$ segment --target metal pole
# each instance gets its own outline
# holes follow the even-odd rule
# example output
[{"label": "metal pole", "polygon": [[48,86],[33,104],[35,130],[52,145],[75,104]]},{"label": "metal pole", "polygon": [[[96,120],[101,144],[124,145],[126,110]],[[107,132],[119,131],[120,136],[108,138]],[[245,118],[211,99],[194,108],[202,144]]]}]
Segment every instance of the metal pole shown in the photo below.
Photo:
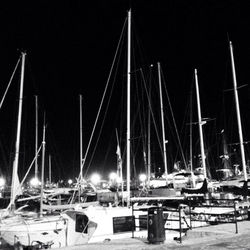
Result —
[{"label": "metal pole", "polygon": [[240,112],[238,95],[237,88],[237,84],[235,68],[233,50],[233,46],[231,40],[230,43],[230,50],[231,58],[232,72],[234,88],[234,92],[236,108],[237,119],[238,125],[238,129],[240,144],[241,155],[243,171],[245,181],[247,181],[247,175],[246,166],[245,153],[244,148],[242,131],[241,118]]},{"label": "metal pole", "polygon": [[165,130],[164,119],[164,115],[163,104],[162,95],[161,78],[160,68],[160,64],[158,61],[157,66],[158,64],[158,69],[159,85],[160,97],[161,113],[162,130],[162,134],[163,148],[164,164],[166,178],[166,182],[168,181],[167,178],[168,172],[167,168],[167,164],[166,147]]},{"label": "metal pole", "polygon": [[130,204],[130,90],[130,83],[131,63],[131,19],[131,10],[129,10],[128,13],[128,35],[127,54],[127,141],[126,139],[127,147],[127,171],[127,196],[128,194],[127,201],[127,205],[129,208]]},{"label": "metal pole", "polygon": [[43,198],[44,182],[44,170],[45,154],[45,143],[46,145],[45,140],[45,113],[44,115],[44,119],[43,132],[42,151],[42,166],[41,171],[42,169],[41,174],[41,191],[40,208],[40,217],[44,216],[43,215]]},{"label": "metal pole", "polygon": [[53,183],[52,182],[51,173],[51,155],[49,155],[49,184]]},{"label": "metal pole", "polygon": [[202,164],[204,173],[204,177],[206,180],[207,176],[206,166],[205,157],[204,146],[203,135],[202,126],[204,123],[202,122],[201,113],[200,103],[199,90],[198,82],[197,69],[195,69],[195,77],[196,91],[197,99],[198,117],[199,130],[200,138],[200,144],[201,152]]},{"label": "metal pole", "polygon": [[235,222],[236,234],[238,234],[238,229],[237,218],[237,214],[235,201],[234,199],[234,212]]},{"label": "metal pole", "polygon": [[[147,163],[147,184],[148,188],[150,187],[150,183],[151,169],[151,124],[150,120],[151,122],[151,116],[150,107],[149,105],[148,116],[148,135],[147,140],[148,138],[147,143],[148,154]],[[149,100],[151,103],[151,91],[150,89],[150,95]]]},{"label": "metal pole", "polygon": [[[38,97],[39,96],[35,95],[35,115],[36,113],[35,118],[35,155],[37,154],[38,146]],[[36,157],[35,164],[35,178],[38,179],[38,157]]]},{"label": "metal pole", "polygon": [[195,182],[193,168],[193,163],[192,158],[193,160],[192,146],[193,142],[192,144],[192,122],[193,122],[192,120],[193,116],[192,101],[192,93],[191,91],[190,98],[190,166],[191,176],[192,186],[195,187]]},{"label": "metal pole", "polygon": [[21,124],[22,113],[23,95],[24,75],[25,59],[26,53],[24,52],[21,53],[22,57],[21,74],[20,84],[19,99],[18,117],[17,130],[16,137],[15,152],[15,156],[13,164],[12,180],[11,191],[10,207],[14,209],[14,203],[17,192],[20,187],[19,188],[18,170],[19,152],[20,144]]},{"label": "metal pole", "polygon": [[83,177],[82,168],[83,168],[82,151],[82,95],[79,95],[80,107],[80,182],[82,181]]},{"label": "metal pole", "polygon": [[180,236],[180,243],[182,243],[182,233],[181,220],[181,208],[179,205],[179,222]]}]

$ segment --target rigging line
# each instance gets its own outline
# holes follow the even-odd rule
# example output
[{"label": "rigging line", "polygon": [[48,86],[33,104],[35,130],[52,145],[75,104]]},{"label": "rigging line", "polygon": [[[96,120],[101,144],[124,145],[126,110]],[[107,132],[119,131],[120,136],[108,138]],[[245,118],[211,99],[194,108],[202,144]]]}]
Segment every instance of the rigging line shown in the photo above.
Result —
[{"label": "rigging line", "polygon": [[[44,142],[42,142],[36,154],[29,167],[27,171],[20,184],[18,185],[17,190],[20,189],[29,173],[35,161],[39,155],[39,153],[42,147],[43,143]],[[8,209],[10,208],[11,204],[10,202],[7,208]]]},{"label": "rigging line", "polygon": [[[134,145],[135,150],[132,150],[133,158],[134,158],[134,162],[135,162],[135,158],[139,150],[139,145],[141,144],[137,143],[138,144]],[[141,130],[140,133],[138,137],[134,137],[130,140],[133,141],[135,141],[135,139],[141,140],[141,138],[143,142],[144,137],[145,137],[143,133],[142,132]],[[141,124],[142,122],[139,110],[140,110],[140,104],[137,109],[136,116],[137,116],[139,112],[139,120]],[[135,118],[132,125],[132,127],[135,127],[135,121],[136,123]],[[134,142],[133,144],[135,144]]]},{"label": "rigging line", "polygon": [[[164,86],[165,90],[169,105],[171,114],[173,120],[174,126],[176,132],[177,138],[179,145],[181,153],[185,166],[186,170],[187,169],[187,165],[184,155],[180,140],[179,135],[176,124],[175,119],[173,113],[172,107],[168,93],[167,88],[166,90],[166,86],[164,83]],[[162,71],[161,69],[161,73],[163,77],[163,81],[165,82],[164,76],[162,72]]]},{"label": "rigging line", "polygon": [[[193,133],[192,125],[193,115],[193,110],[192,105],[193,101],[193,93],[192,88],[193,90],[194,75],[191,83],[191,86],[189,94],[190,95],[187,101],[187,103],[185,113],[185,117],[183,121],[181,132],[181,133],[185,134],[183,136],[183,147],[185,148],[189,148],[189,154],[186,149],[186,158],[189,159],[191,166],[193,157],[192,149],[193,141],[192,143]],[[189,125],[189,129],[188,129],[186,125]],[[189,142],[186,141],[188,140]]]},{"label": "rigging line", "polygon": [[[85,176],[87,175],[88,169],[89,169],[93,159],[94,155],[96,151],[101,134],[104,124],[105,118],[106,120],[107,113],[109,106],[110,102],[114,87],[115,80],[114,80],[113,80],[110,93],[106,109],[105,110],[104,117],[102,121],[101,127],[99,131],[96,143],[92,152],[90,160],[86,171]],[[115,70],[114,79],[116,79],[117,74],[118,70],[118,62],[116,68]],[[120,49],[120,55],[119,53],[118,59],[117,61],[119,62],[120,61],[121,53],[122,52]],[[123,43],[123,40],[122,41]]]},{"label": "rigging line", "polygon": [[21,56],[20,56],[15,67],[10,79],[4,94],[1,101],[0,106],[0,110],[1,110],[4,100],[6,96],[11,83],[14,76],[19,63],[21,59]]},{"label": "rigging line", "polygon": [[[139,103],[138,110],[140,110],[140,105],[142,108],[142,112],[139,112],[139,116],[140,126],[141,129],[140,133],[142,136],[142,142],[143,152],[145,149],[146,137],[144,133],[143,134],[143,130],[145,132],[146,131],[145,120],[145,114],[146,114],[144,105],[141,104],[145,103],[144,101],[144,97],[143,93],[141,96],[139,94],[140,93],[138,87],[138,83],[136,86],[136,92],[138,96],[138,101],[139,99],[140,101],[140,96],[141,98],[142,101],[140,102]],[[140,82],[141,84],[141,81]]]},{"label": "rigging line", "polygon": [[[134,176],[136,176],[135,162],[135,158],[137,154],[139,146],[139,144],[138,142],[135,146],[135,139],[143,137],[142,131],[140,131],[140,135],[139,137],[135,137],[135,130],[136,126],[135,125],[137,120],[136,120],[139,115],[139,121],[141,126],[139,127],[142,127],[142,121],[140,113],[141,113],[140,110],[141,105],[143,107],[141,104],[141,101],[138,101],[138,104],[136,108],[135,115],[132,122],[131,126],[132,130],[130,131],[132,131],[134,135],[130,139],[132,143],[133,141],[133,145],[131,145],[132,162],[133,164],[134,172]],[[136,74],[135,75],[136,96],[136,100],[140,100],[139,96],[138,85],[138,78]],[[135,60],[135,59],[133,56],[134,61],[134,65],[136,65]],[[134,147],[134,151],[133,149]],[[137,131],[136,132],[137,134]]]},{"label": "rigging line", "polygon": [[[181,128],[181,132],[182,138],[181,138],[183,142],[183,149],[190,148],[190,144],[189,146],[188,141],[190,142],[191,132],[190,133],[190,128],[192,125],[190,120],[192,117],[192,110],[191,99],[189,102],[188,100],[187,103],[184,117],[182,126]],[[189,130],[187,126],[187,125],[189,123]],[[187,155],[187,150],[184,151],[186,152],[185,154]],[[187,121],[189,118],[189,122],[187,122]],[[187,158],[189,158],[188,155]],[[191,93],[190,94],[191,97]]]},{"label": "rigging line", "polygon": [[[133,34],[135,38],[133,41],[133,46],[135,47],[136,45],[136,50],[138,53],[138,57],[137,55],[138,61],[140,58],[140,65],[142,65],[141,61],[142,62],[146,62],[149,61],[145,59],[149,59],[144,55],[147,55],[147,53],[145,53],[145,51],[141,45],[141,42],[139,34],[138,36],[139,32],[138,33],[137,28],[133,19],[133,16],[132,18],[132,22],[131,20],[133,27],[133,32],[132,36]],[[144,67],[145,66],[141,66],[140,68]],[[135,69],[137,69],[136,67]]]},{"label": "rigging line", "polygon": [[[115,81],[113,80],[110,93],[108,100],[108,101],[104,114],[104,119],[103,117],[101,125],[96,142],[90,158],[88,166],[86,170],[85,176],[87,175],[88,169],[89,169],[91,164],[98,145],[98,143],[100,139],[101,134],[103,129],[104,123],[106,119],[107,113],[109,106],[111,98],[113,92],[114,86]],[[118,69],[117,69],[118,67],[117,66],[115,71],[115,75],[114,79],[116,77]],[[119,57],[118,62],[120,59],[121,51]]]},{"label": "rigging line", "polygon": [[153,112],[152,107],[151,101],[149,97],[149,94],[146,87],[144,76],[142,69],[140,69],[142,75],[144,86],[146,93],[149,104],[149,108],[152,116],[153,122],[155,129],[157,138],[159,145],[162,155],[163,155],[163,150],[160,139],[159,134],[157,128],[155,117]]},{"label": "rigging line", "polygon": [[[146,174],[148,171],[148,164],[150,157],[149,149],[150,129],[150,111],[147,104],[146,108],[143,109],[144,119],[143,118],[144,123],[142,124],[144,133],[144,135],[142,138],[142,139],[143,147],[142,145],[143,151],[143,160]],[[149,92],[149,97],[151,101],[151,90],[152,72],[152,67],[150,67],[149,72],[149,78],[148,82]],[[143,103],[145,103],[144,98],[145,100],[144,95],[142,95],[142,99]],[[146,156],[146,152],[148,148],[147,157]],[[148,145],[147,143],[148,141]],[[143,89],[143,86],[142,87]]]},{"label": "rigging line", "polygon": [[[100,113],[104,100],[107,90],[110,80],[113,69],[116,59],[120,46],[121,41],[124,33],[125,25],[126,27],[127,17],[124,22],[124,23],[120,37],[118,43],[115,53],[115,54],[108,77],[104,91],[101,101],[98,111],[97,115],[92,132],[91,133],[90,139],[84,156],[82,164],[81,171],[80,171],[78,179],[79,179],[87,157],[90,146],[95,130]],[[87,173],[86,171],[85,175],[85,177]],[[88,165],[87,172],[89,167]]]},{"label": "rigging line", "polygon": [[[192,108],[192,83],[191,85],[191,89],[189,93],[189,98],[187,98],[187,103],[184,116],[183,123],[181,127],[181,133],[183,136],[183,148],[187,148],[188,147],[190,148],[190,139],[192,132],[192,128],[190,132],[190,129],[192,126],[193,113]],[[187,140],[188,137],[189,144],[188,143],[186,140]],[[187,125],[189,125],[189,129],[188,130]],[[185,146],[188,144],[189,146]],[[189,158],[188,156],[187,158]],[[192,81],[193,83],[193,80]]]},{"label": "rigging line", "polygon": [[[142,101],[139,101],[140,99],[139,90],[138,85],[139,87],[138,81],[136,76],[135,82],[136,80],[136,85],[135,83],[136,89],[136,94],[138,98],[136,98],[138,101],[138,104],[136,112],[135,119],[133,121],[132,128],[134,128],[135,127],[136,117],[139,116],[140,128],[141,128],[139,133],[140,135],[140,137],[137,137],[133,136],[133,139],[138,138],[142,138],[142,148],[145,144],[145,138],[143,134],[143,131],[145,131],[145,127],[143,121],[146,118],[143,116],[145,113],[144,106],[142,105],[143,101],[143,94],[141,97]],[[137,144],[136,151],[139,151],[138,150],[138,146]],[[140,112],[140,111],[142,107],[143,112]],[[137,152],[136,153],[134,154],[135,156]]]}]

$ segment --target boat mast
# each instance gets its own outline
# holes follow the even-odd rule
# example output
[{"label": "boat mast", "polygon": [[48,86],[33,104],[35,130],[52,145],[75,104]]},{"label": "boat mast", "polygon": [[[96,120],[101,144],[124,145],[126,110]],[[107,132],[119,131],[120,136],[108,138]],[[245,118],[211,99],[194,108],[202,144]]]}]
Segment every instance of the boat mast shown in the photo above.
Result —
[{"label": "boat mast", "polygon": [[82,149],[82,95],[79,95],[80,107],[80,182],[82,181],[83,177],[82,169],[83,167],[83,163],[82,154],[83,156]]},{"label": "boat mast", "polygon": [[206,165],[205,159],[204,146],[203,135],[202,126],[204,123],[203,121],[202,123],[201,113],[200,102],[199,91],[198,80],[197,69],[195,69],[195,79],[196,91],[197,99],[198,117],[199,130],[200,138],[200,145],[201,151],[202,165],[204,173],[204,177],[206,180],[207,176]]},{"label": "boat mast", "polygon": [[49,153],[49,184],[53,183],[52,182],[51,173],[51,156]]},{"label": "boat mast", "polygon": [[[38,145],[38,97],[39,96],[35,95],[35,109],[36,113],[35,118],[35,155],[37,155]],[[38,157],[36,157],[35,162],[35,179],[38,180]]]},{"label": "boat mast", "polygon": [[230,43],[230,52],[231,58],[232,74],[233,78],[234,92],[236,108],[237,119],[238,125],[238,129],[240,144],[241,155],[243,171],[245,181],[247,181],[247,175],[246,166],[245,155],[243,139],[241,122],[241,118],[239,104],[238,93],[237,88],[237,84],[235,68],[233,50],[233,46],[231,40]]},{"label": "boat mast", "polygon": [[82,149],[82,95],[79,95],[79,99],[80,111],[80,177],[79,184],[78,197],[80,203],[81,200],[81,187],[83,179],[83,163],[82,154],[83,156]]},{"label": "boat mast", "polygon": [[126,137],[127,151],[126,159],[127,165],[127,196],[128,194],[127,201],[127,205],[129,208],[130,204],[130,83],[131,63],[131,8],[128,12],[128,24],[127,51],[127,139]]},{"label": "boat mast", "polygon": [[193,187],[195,187],[194,173],[193,170],[193,158],[192,143],[193,145],[192,138],[193,131],[192,128],[193,116],[192,99],[192,91],[191,89],[190,98],[190,168],[192,183]]},{"label": "boat mast", "polygon": [[18,189],[20,189],[19,185],[18,172],[19,151],[20,145],[21,122],[22,114],[23,95],[24,75],[25,63],[25,59],[26,53],[24,52],[21,53],[22,58],[21,71],[20,87],[19,98],[18,118],[17,128],[16,139],[15,149],[15,153],[13,165],[12,180],[11,190],[10,207],[14,209],[14,205],[15,197],[17,193]]},{"label": "boat mast", "polygon": [[43,132],[42,149],[42,162],[41,171],[42,169],[41,174],[41,191],[40,208],[40,217],[44,216],[43,215],[43,198],[44,194],[43,196],[44,190],[44,170],[45,154],[45,143],[46,145],[45,138],[45,113],[44,115],[44,119]]},{"label": "boat mast", "polygon": [[157,64],[158,66],[158,73],[159,83],[160,99],[161,114],[162,130],[163,149],[164,163],[165,173],[166,179],[166,183],[167,181],[167,174],[168,176],[167,164],[166,147],[165,131],[164,118],[164,113],[163,106],[162,95],[161,78],[160,65],[159,61]]},{"label": "boat mast", "polygon": [[[148,127],[147,148],[148,150],[147,155],[148,153],[147,162],[147,183],[149,188],[150,184],[151,168],[151,118],[150,105],[152,104],[149,104],[148,115]],[[149,102],[151,102],[151,81],[150,83],[150,87],[149,98]]]}]

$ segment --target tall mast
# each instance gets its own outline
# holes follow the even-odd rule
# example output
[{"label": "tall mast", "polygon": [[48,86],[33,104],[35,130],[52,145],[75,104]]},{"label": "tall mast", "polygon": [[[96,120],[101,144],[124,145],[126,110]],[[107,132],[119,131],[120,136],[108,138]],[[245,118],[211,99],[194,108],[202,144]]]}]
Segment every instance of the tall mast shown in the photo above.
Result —
[{"label": "tall mast", "polygon": [[130,83],[131,63],[131,10],[129,10],[128,13],[128,24],[127,51],[127,136],[126,140],[127,148],[127,160],[126,158],[127,166],[127,196],[128,194],[127,206],[130,206]]},{"label": "tall mast", "polygon": [[[148,116],[148,127],[147,148],[148,152],[147,153],[148,157],[147,158],[147,183],[149,188],[150,184],[151,168],[151,118],[150,105],[149,103]],[[150,103],[151,101],[151,86],[150,84],[149,101]]]},{"label": "tall mast", "polygon": [[20,143],[21,123],[22,113],[23,95],[24,75],[25,63],[25,59],[26,53],[24,52],[21,53],[22,58],[21,73],[20,86],[19,99],[18,118],[17,129],[16,136],[15,153],[13,165],[12,180],[11,191],[11,195],[10,204],[11,208],[14,208],[14,203],[15,197],[19,188],[18,169],[19,153]]},{"label": "tall mast", "polygon": [[42,213],[43,211],[43,201],[44,185],[44,170],[45,154],[45,144],[46,146],[45,137],[45,113],[44,115],[44,119],[43,132],[42,149],[42,156],[41,177],[41,191],[40,208],[40,217],[44,216],[43,215]]},{"label": "tall mast", "polygon": [[167,180],[168,171],[167,168],[167,164],[166,147],[165,132],[164,117],[163,102],[162,98],[162,94],[161,79],[160,64],[158,61],[157,66],[158,64],[158,70],[159,84],[160,98],[161,114],[162,130],[163,149],[164,163],[165,172],[166,178],[166,182]]},{"label": "tall mast", "polygon": [[193,145],[192,140],[192,132],[193,132],[192,128],[193,118],[192,97],[192,91],[191,89],[190,98],[190,147],[189,145],[190,153],[190,167],[191,175],[192,183],[193,187],[195,187],[195,183],[193,169],[193,158],[192,143]]},{"label": "tall mast", "polygon": [[52,182],[51,173],[51,156],[49,153],[49,184],[53,183]]},{"label": "tall mast", "polygon": [[[35,115],[36,113],[35,118],[35,155],[37,155],[38,145],[38,97],[39,96],[35,95],[35,112],[36,110]],[[39,157],[36,157],[35,162],[35,178],[37,181],[38,177],[38,162],[37,158]]]},{"label": "tall mast", "polygon": [[230,49],[231,61],[232,71],[234,90],[235,101],[236,107],[237,119],[238,125],[238,129],[240,144],[241,156],[243,171],[245,181],[247,181],[247,175],[246,166],[245,155],[243,139],[241,122],[241,118],[239,104],[238,93],[237,88],[237,84],[235,68],[233,50],[233,46],[231,40],[230,43]]},{"label": "tall mast", "polygon": [[80,107],[80,182],[82,181],[83,177],[82,168],[83,168],[82,149],[82,95],[79,95]]},{"label": "tall mast", "polygon": [[202,123],[201,112],[200,104],[199,89],[198,82],[197,69],[195,69],[195,79],[196,91],[197,99],[198,117],[199,130],[200,140],[200,145],[201,151],[202,165],[204,173],[204,178],[207,178],[206,164],[205,159],[204,146],[203,135],[202,126],[204,123],[203,121]]}]

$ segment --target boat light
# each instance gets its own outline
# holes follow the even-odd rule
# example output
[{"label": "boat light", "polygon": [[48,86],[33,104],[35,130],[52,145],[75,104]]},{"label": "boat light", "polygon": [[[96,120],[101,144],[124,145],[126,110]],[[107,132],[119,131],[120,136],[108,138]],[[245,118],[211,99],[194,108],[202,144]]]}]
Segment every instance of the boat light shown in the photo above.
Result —
[{"label": "boat light", "polygon": [[140,174],[139,176],[139,180],[142,182],[145,182],[147,178],[148,177],[144,174]]},{"label": "boat light", "polygon": [[34,187],[38,186],[40,182],[39,182],[38,178],[32,178],[30,181],[30,185]]},{"label": "boat light", "polygon": [[117,177],[116,181],[117,179],[117,183],[122,183],[122,178],[121,177]]},{"label": "boat light", "polygon": [[5,179],[2,177],[0,177],[0,188],[3,188],[5,184]]},{"label": "boat light", "polygon": [[115,172],[111,172],[109,175],[109,179],[112,181],[118,180],[117,179],[117,174]]},{"label": "boat light", "polygon": [[101,179],[100,175],[96,173],[94,173],[91,177],[90,179],[93,185],[95,185],[99,184],[99,183]]}]

